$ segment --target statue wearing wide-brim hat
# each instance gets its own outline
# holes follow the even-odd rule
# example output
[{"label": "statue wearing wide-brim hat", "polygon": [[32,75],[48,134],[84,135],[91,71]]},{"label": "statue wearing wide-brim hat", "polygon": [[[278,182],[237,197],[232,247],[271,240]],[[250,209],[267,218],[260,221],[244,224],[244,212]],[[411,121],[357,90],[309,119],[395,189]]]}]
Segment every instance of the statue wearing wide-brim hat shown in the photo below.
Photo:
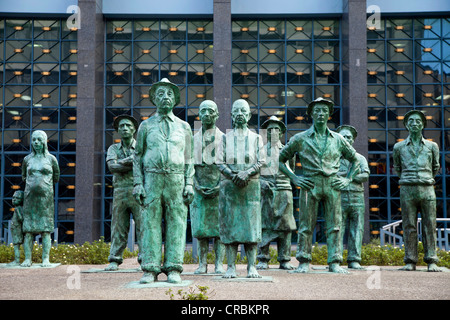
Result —
[{"label": "statue wearing wide-brim hat", "polygon": [[330,117],[334,110],[334,103],[330,100],[320,97],[319,97],[308,104],[307,111],[307,115],[310,116],[313,108],[315,105],[321,103],[327,105],[329,109],[329,111]]},{"label": "statue wearing wide-brim hat", "polygon": [[113,126],[116,131],[118,131],[119,124],[121,120],[126,119],[130,120],[133,124],[136,130],[137,130],[139,126],[138,122],[135,118],[131,116],[126,114],[123,114],[118,116],[114,119]]},{"label": "statue wearing wide-brim hat", "polygon": [[157,88],[161,86],[166,86],[172,88],[173,92],[175,96],[175,101],[174,106],[178,105],[180,102],[180,92],[178,86],[171,82],[166,78],[163,78],[163,79],[156,83],[152,85],[150,89],[149,90],[150,101],[155,105],[156,105],[154,101],[154,96]]},{"label": "statue wearing wide-brim hat", "polygon": [[339,132],[345,129],[348,130],[352,133],[353,139],[356,139],[357,135],[357,131],[356,128],[350,125],[343,125],[339,126],[336,130],[336,132],[341,133]]},{"label": "statue wearing wide-brim hat", "polygon": [[404,116],[403,123],[405,127],[407,127],[407,123],[410,116],[414,114],[418,114],[421,118],[423,125],[424,129],[427,125],[427,120],[424,112],[420,110],[415,109],[407,112]]},{"label": "statue wearing wide-brim hat", "polygon": [[276,123],[280,126],[281,130],[281,134],[282,132],[284,134],[286,131],[286,125],[275,116],[272,116],[264,122],[261,126],[262,129],[267,129],[268,125],[271,123]]}]

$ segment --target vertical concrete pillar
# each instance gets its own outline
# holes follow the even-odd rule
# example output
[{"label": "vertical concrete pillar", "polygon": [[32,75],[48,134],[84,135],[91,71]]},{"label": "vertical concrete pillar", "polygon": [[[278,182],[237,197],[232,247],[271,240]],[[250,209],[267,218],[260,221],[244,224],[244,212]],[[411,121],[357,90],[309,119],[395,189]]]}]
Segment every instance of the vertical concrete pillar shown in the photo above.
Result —
[{"label": "vertical concrete pillar", "polygon": [[78,32],[77,91],[77,129],[76,148],[75,213],[74,242],[81,244],[87,241],[99,240],[101,225],[101,196],[103,153],[103,129],[104,63],[104,21],[102,11],[102,0],[79,0],[78,5],[80,9],[80,28]]},{"label": "vertical concrete pillar", "polygon": [[214,0],[213,9],[214,32],[213,67],[214,91],[214,100],[218,106],[220,116],[216,124],[223,132],[231,128],[231,98],[232,94],[231,63],[231,38],[232,34],[231,25],[231,0]]},{"label": "vertical concrete pillar", "polygon": [[[354,144],[354,146],[358,153],[368,157],[368,123],[367,100],[367,46],[366,23],[367,18],[366,9],[366,0],[343,0],[342,38],[343,44],[342,49],[343,85],[343,123],[354,126],[358,132],[358,136]],[[365,187],[365,197],[366,205],[364,241],[369,241],[369,220],[368,185],[366,182]]]}]

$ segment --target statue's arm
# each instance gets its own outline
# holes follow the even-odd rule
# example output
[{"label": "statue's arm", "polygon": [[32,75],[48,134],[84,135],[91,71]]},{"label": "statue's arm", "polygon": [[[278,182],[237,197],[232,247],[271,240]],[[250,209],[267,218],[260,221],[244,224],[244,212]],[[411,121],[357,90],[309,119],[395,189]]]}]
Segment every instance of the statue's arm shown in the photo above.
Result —
[{"label": "statue's arm", "polygon": [[399,148],[397,144],[395,144],[393,150],[393,163],[394,169],[399,177],[400,175],[401,177],[402,168],[401,161],[401,157]]},{"label": "statue's arm", "polygon": [[133,160],[133,173],[134,185],[143,185],[144,181],[143,172],[143,167],[142,160],[144,156],[146,145],[146,132],[144,122],[139,127],[136,138],[136,142],[134,155]]},{"label": "statue's arm", "polygon": [[53,183],[55,184],[59,181],[60,175],[60,170],[56,157],[52,156],[52,163],[53,179]]},{"label": "statue's arm", "polygon": [[361,156],[360,158],[359,156],[359,168],[358,172],[353,179],[353,182],[359,183],[363,183],[369,180],[370,171],[368,165],[366,158]]},{"label": "statue's arm", "polygon": [[134,185],[133,194],[138,202],[141,206],[146,195],[143,185],[144,184],[144,180],[142,168],[142,161],[144,154],[146,146],[146,132],[144,123],[141,123],[138,130],[135,148],[135,153],[133,159],[133,183]]},{"label": "statue's arm", "polygon": [[433,145],[432,151],[433,155],[432,162],[433,160],[432,167],[433,177],[435,177],[438,173],[440,169],[440,154],[438,145],[435,142]]}]

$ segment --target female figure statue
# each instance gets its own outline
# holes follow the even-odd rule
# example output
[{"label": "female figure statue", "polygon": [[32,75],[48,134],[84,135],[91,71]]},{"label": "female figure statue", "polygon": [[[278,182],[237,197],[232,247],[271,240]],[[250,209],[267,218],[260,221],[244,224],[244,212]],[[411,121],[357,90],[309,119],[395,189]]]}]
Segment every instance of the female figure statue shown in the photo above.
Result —
[{"label": "female figure statue", "polygon": [[20,266],[27,267],[31,266],[31,260],[33,244],[33,236],[41,233],[43,246],[42,267],[50,267],[49,256],[51,245],[51,239],[50,234],[54,228],[54,192],[53,185],[59,181],[60,171],[56,158],[48,152],[47,141],[47,136],[44,131],[38,130],[33,132],[31,137],[32,141],[31,149],[32,152],[24,158],[22,165],[22,177],[25,182],[23,209],[23,221],[24,247],[25,259]]}]

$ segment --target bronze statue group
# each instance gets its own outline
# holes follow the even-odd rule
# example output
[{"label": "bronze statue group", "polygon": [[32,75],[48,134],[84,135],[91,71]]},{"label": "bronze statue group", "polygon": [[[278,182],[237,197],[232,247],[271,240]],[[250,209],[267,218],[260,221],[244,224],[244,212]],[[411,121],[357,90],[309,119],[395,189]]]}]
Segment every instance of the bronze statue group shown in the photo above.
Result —
[{"label": "bronze statue group", "polygon": [[[307,112],[313,123],[309,129],[293,136],[285,146],[280,142],[287,126],[274,115],[262,124],[259,134],[248,128],[251,112],[249,104],[243,99],[236,100],[231,108],[232,128],[223,134],[215,125],[219,115],[217,105],[211,100],[203,101],[198,109],[202,127],[193,135],[189,124],[175,116],[172,110],[181,101],[178,87],[165,78],[150,87],[150,99],[157,109],[157,113],[140,124],[130,115],[121,115],[115,118],[113,126],[122,139],[108,148],[106,162],[113,176],[114,190],[110,257],[106,271],[116,271],[123,260],[123,253],[126,248],[131,214],[135,222],[139,253],[138,260],[143,273],[140,284],[154,283],[160,273],[166,273],[168,283],[180,283],[186,244],[187,219],[190,214],[192,236],[198,240],[199,266],[195,274],[206,274],[209,242],[214,240],[215,272],[226,278],[235,278],[238,246],[243,243],[248,261],[247,278],[260,278],[259,270],[267,269],[270,258],[269,248],[272,241],[277,243],[279,268],[296,273],[305,273],[310,271],[312,243],[320,202],[323,206],[329,272],[348,273],[350,269],[361,269],[361,251],[364,226],[364,182],[368,181],[370,174],[366,158],[355,151],[352,145],[357,136],[356,128],[345,124],[332,131],[326,126],[334,107],[331,101],[319,97],[308,105]],[[405,270],[415,270],[418,259],[417,244],[417,216],[421,213],[423,224],[424,261],[428,264],[428,271],[441,271],[436,253],[436,214],[435,177],[439,170],[439,150],[437,144],[423,138],[422,131],[427,121],[423,111],[411,110],[404,116],[404,124],[409,133],[408,138],[396,144],[393,151],[394,166],[399,177],[405,249]],[[47,152],[45,131],[35,131],[32,135],[32,152],[24,160],[21,168],[26,190],[14,193],[13,202],[15,209],[12,221],[16,259],[10,264],[19,264],[19,246],[23,243],[25,254],[24,268],[31,266],[32,235],[43,234],[43,266],[49,266],[50,234],[54,227],[53,187],[59,178],[59,168],[55,157]],[[298,229],[297,253],[298,267],[291,265],[291,234]],[[292,184],[300,189],[298,227],[295,222]],[[345,227],[348,223],[348,269],[342,268]],[[301,175],[295,172],[295,157],[301,162]],[[225,255],[227,259],[227,271],[222,266]],[[160,252],[164,242],[164,262]]]}]

